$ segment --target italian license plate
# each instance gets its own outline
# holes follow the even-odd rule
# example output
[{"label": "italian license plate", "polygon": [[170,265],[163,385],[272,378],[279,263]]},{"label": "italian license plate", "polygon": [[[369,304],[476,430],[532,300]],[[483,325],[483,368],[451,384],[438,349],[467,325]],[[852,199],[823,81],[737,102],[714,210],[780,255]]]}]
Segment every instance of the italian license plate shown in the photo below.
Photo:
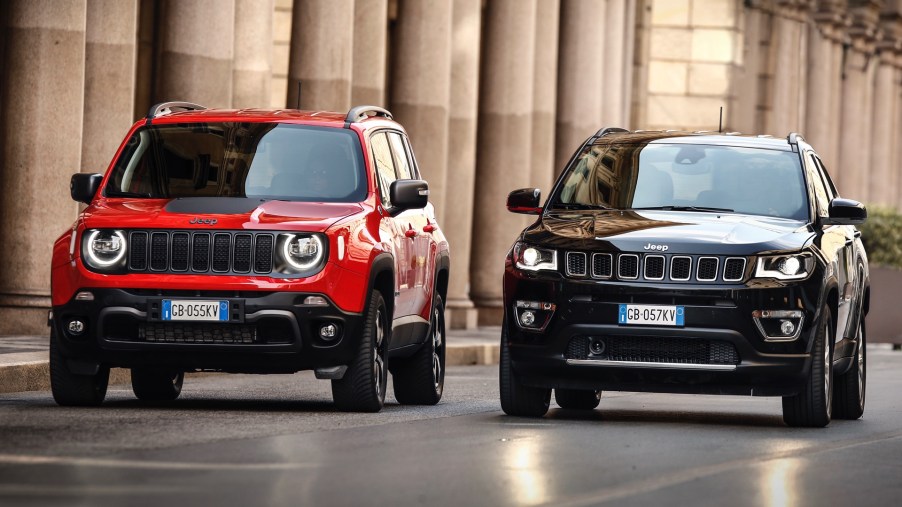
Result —
[{"label": "italian license plate", "polygon": [[186,300],[163,300],[162,305],[162,320],[167,321],[229,321],[229,306],[228,301],[208,301]]},{"label": "italian license plate", "polygon": [[678,306],[644,305],[620,304],[619,309],[618,323],[621,325],[646,325],[669,326],[679,327],[684,326],[684,306]]}]

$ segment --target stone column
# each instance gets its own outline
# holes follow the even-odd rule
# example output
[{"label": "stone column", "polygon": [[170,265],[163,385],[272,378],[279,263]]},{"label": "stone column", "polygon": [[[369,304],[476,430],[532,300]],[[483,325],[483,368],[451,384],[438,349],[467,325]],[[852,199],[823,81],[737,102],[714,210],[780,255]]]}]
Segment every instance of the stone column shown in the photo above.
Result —
[{"label": "stone column", "polygon": [[351,90],[354,30],[354,0],[294,0],[288,84],[288,107],[297,107],[298,82],[301,81],[301,92],[300,109],[327,110],[345,112],[351,107]]},{"label": "stone column", "polygon": [[559,13],[559,0],[543,0],[537,3],[537,16],[535,50],[535,78],[533,95],[532,144],[533,155],[530,180],[528,185],[524,181],[524,186],[541,188],[543,200],[548,197],[556,172],[561,169],[555,167],[555,123],[558,59]]},{"label": "stone column", "polygon": [[796,0],[777,0],[780,6],[773,19],[772,38],[773,71],[771,112],[767,128],[768,133],[778,136],[784,136],[790,132],[800,132],[804,129],[805,109],[802,92],[806,79],[803,64],[806,60],[807,39],[801,11]]},{"label": "stone column", "polygon": [[838,153],[839,131],[837,127],[839,120],[839,87],[842,80],[842,71],[839,66],[841,62],[836,60],[837,48],[841,48],[842,40],[845,34],[842,29],[843,17],[840,2],[826,2],[822,1],[815,15],[816,27],[809,30],[809,58],[807,62],[808,81],[805,128],[804,137],[815,147],[829,169],[837,162]]},{"label": "stone column", "polygon": [[430,201],[435,205],[435,213],[439,220],[445,219],[445,182],[447,175],[448,151],[448,115],[450,92],[452,0],[441,0],[430,2],[409,1],[400,3],[392,55],[393,63],[392,90],[392,111],[397,119],[405,126],[416,154],[421,173],[430,185]]},{"label": "stone column", "polygon": [[870,171],[870,140],[872,129],[873,97],[875,60],[874,56],[879,8],[873,4],[851,8],[852,25],[849,31],[849,45],[844,59],[841,114],[841,124],[843,128],[839,157],[839,165],[830,173],[836,180],[840,194],[846,197],[867,203],[869,199],[868,175]]},{"label": "stone column", "polygon": [[352,105],[370,105],[385,106],[388,19],[388,0],[355,0],[354,13],[354,28],[352,78]]},{"label": "stone column", "polygon": [[559,173],[582,141],[601,127],[603,110],[602,101],[603,88],[602,81],[605,32],[601,27],[605,27],[605,2],[598,0],[561,0],[561,8],[557,110],[555,170]]},{"label": "stone column", "polygon": [[1,75],[3,115],[0,119],[0,169],[0,239],[5,247],[0,250],[0,334],[45,334],[47,311],[50,306],[49,270],[53,242],[73,223],[78,207],[69,197],[68,176],[80,170],[85,88],[85,61],[87,0],[13,0],[6,3],[7,23],[4,28],[5,48],[4,67]]},{"label": "stone column", "polygon": [[235,0],[199,0],[187,1],[168,0],[163,5],[163,14],[159,28],[162,32],[162,52],[157,70],[158,84],[154,102],[178,100],[195,102],[208,107],[230,107],[232,102],[232,78],[235,17]]},{"label": "stone column", "polygon": [[479,310],[479,325],[499,324],[502,316],[502,287],[503,259],[513,242],[516,234],[527,222],[527,217],[508,213],[504,205],[505,196],[528,180],[531,169],[531,146],[535,56],[534,55],[537,0],[494,0],[486,5],[485,38],[481,75],[477,163],[477,181],[474,218],[475,225],[471,262],[472,297]]},{"label": "stone column", "polygon": [[234,61],[232,79],[232,108],[268,108],[271,98],[273,41],[272,39],[274,6],[272,0],[235,0],[234,33]]},{"label": "stone column", "polygon": [[453,9],[451,74],[448,152],[447,168],[449,187],[453,188],[454,216],[442,216],[441,225],[452,248],[450,280],[446,305],[446,321],[452,329],[471,329],[477,327],[477,312],[470,298],[470,259],[476,163],[476,145],[481,23],[481,0],[454,0]]},{"label": "stone column", "polygon": [[625,98],[624,79],[625,39],[627,16],[627,0],[607,0],[605,17],[604,44],[602,80],[602,114],[599,126],[609,126],[624,127],[622,107]]},{"label": "stone column", "polygon": [[94,0],[87,5],[85,65],[84,113],[81,160],[81,170],[85,172],[105,172],[123,137],[134,121],[135,78],[138,7],[138,0]]},{"label": "stone column", "polygon": [[734,69],[732,87],[733,99],[731,103],[730,113],[726,115],[730,118],[729,128],[748,134],[757,134],[764,133],[764,127],[760,121],[759,98],[762,85],[762,74],[767,74],[767,54],[762,47],[762,42],[769,15],[757,7],[741,9],[743,19],[743,42],[742,65]]},{"label": "stone column", "polygon": [[625,31],[623,41],[623,51],[624,55],[623,64],[623,88],[624,92],[621,107],[621,118],[620,125],[626,129],[639,128],[632,125],[633,78],[636,53],[637,9],[636,0],[626,0]]},{"label": "stone column", "polygon": [[[896,101],[898,97],[898,83],[893,81],[896,76],[895,56],[889,48],[882,48],[879,53],[874,86],[873,103],[873,130],[870,137],[870,162],[866,169],[868,182],[868,203],[872,205],[885,206],[895,205],[898,167],[893,167],[895,146],[901,139],[893,134],[896,121]],[[868,149],[868,143],[861,148]]]}]

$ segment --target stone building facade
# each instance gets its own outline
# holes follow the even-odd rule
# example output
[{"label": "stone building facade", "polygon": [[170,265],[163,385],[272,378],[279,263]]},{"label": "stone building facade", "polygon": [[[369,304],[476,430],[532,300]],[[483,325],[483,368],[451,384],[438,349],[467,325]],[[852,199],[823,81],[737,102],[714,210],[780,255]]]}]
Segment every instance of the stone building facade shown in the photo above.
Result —
[{"label": "stone building facade", "polygon": [[547,194],[555,176],[580,141],[601,127],[716,129],[719,107],[724,106],[724,129],[785,135],[790,130],[802,131],[824,154],[844,194],[872,203],[895,206],[902,203],[898,166],[902,159],[902,0],[40,0],[1,0],[0,5],[0,329],[0,334],[43,333],[49,301],[50,244],[73,220],[79,207],[67,197],[71,172],[104,172],[126,129],[156,101],[187,100],[213,107],[295,107],[344,111],[361,102],[388,107],[408,129],[424,176],[429,180],[438,217],[451,242],[453,263],[447,306],[453,328],[495,323],[500,320],[502,259],[527,217],[506,213],[504,199],[510,190],[534,185]]}]

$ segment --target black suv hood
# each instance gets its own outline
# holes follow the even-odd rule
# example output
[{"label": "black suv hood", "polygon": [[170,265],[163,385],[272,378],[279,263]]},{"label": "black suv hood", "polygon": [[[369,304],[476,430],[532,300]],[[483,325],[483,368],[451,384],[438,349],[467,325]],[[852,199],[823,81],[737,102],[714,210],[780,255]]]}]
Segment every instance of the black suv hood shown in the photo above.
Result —
[{"label": "black suv hood", "polygon": [[770,252],[799,250],[815,236],[812,231],[804,222],[775,218],[734,214],[662,211],[572,211],[550,212],[523,232],[522,239],[530,244],[566,249],[583,250],[645,252],[689,254],[751,255]]}]

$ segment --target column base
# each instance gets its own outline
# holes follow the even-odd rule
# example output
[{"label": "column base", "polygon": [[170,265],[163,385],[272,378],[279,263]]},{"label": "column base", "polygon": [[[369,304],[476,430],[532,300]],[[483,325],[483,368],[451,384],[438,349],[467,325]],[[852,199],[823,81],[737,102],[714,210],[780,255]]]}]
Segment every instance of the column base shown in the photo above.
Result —
[{"label": "column base", "polygon": [[47,325],[49,308],[18,307],[0,306],[0,335],[49,335],[49,329]]},{"label": "column base", "polygon": [[445,322],[450,329],[472,330],[478,328],[478,311],[469,299],[450,299],[446,305],[445,310]]},{"label": "column base", "polygon": [[478,308],[478,317],[477,322],[479,327],[494,326],[500,326],[503,320],[504,310],[503,306],[482,306]]}]

